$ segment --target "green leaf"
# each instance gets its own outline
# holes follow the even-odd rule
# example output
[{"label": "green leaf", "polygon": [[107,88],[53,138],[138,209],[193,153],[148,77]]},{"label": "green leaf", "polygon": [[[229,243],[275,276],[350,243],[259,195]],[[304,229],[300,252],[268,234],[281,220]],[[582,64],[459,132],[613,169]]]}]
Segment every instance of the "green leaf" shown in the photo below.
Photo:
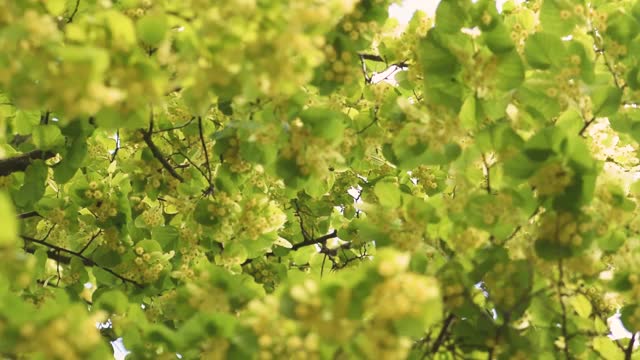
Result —
[{"label": "green leaf", "polygon": [[510,90],[519,86],[524,81],[524,68],[520,56],[516,51],[498,55],[498,60],[496,76],[496,85],[498,89],[505,90]]},{"label": "green leaf", "polygon": [[162,251],[162,247],[159,242],[155,240],[145,239],[147,240],[142,240],[135,244],[135,248],[141,247],[144,251],[145,253],[160,252]]},{"label": "green leaf", "polygon": [[579,22],[580,16],[574,13],[572,4],[574,3],[561,0],[548,0],[544,1],[540,10],[540,21],[544,30],[556,34],[560,37],[565,36],[570,34]]},{"label": "green leaf", "polygon": [[145,43],[150,46],[158,46],[165,37],[168,30],[168,19],[162,14],[148,14],[137,21],[136,26],[138,37]]},{"label": "green leaf", "polygon": [[378,198],[381,205],[386,207],[393,208],[398,208],[401,204],[401,194],[397,186],[390,182],[380,181],[375,184],[374,188],[374,192]]},{"label": "green leaf", "polygon": [[472,130],[478,126],[478,122],[476,116],[476,100],[475,96],[471,95],[470,94],[464,102],[460,111],[459,116],[460,121],[462,125],[465,129]]},{"label": "green leaf", "polygon": [[118,45],[127,48],[128,48],[136,44],[136,30],[132,21],[130,18],[118,11],[108,11],[105,15],[107,22],[113,41],[118,43]]},{"label": "green leaf", "polygon": [[636,19],[630,15],[621,11],[614,12],[608,17],[607,22],[606,34],[612,38],[617,42],[621,44],[626,44],[639,33],[640,27]]},{"label": "green leaf", "polygon": [[118,110],[108,107],[103,107],[96,116],[96,122],[99,127],[107,129],[139,129],[148,127],[149,112],[144,108],[129,112],[124,113]]},{"label": "green leaf", "polygon": [[62,15],[64,13],[66,6],[66,0],[48,0],[43,3],[51,15],[58,16]]},{"label": "green leaf", "polygon": [[614,360],[624,358],[624,354],[622,352],[609,337],[605,336],[601,336],[593,339],[592,342],[593,349],[597,351],[605,359],[610,360]]},{"label": "green leaf", "polygon": [[17,134],[22,135],[28,135],[32,132],[34,127],[39,124],[40,120],[40,113],[37,111],[27,111],[17,110],[14,120],[14,124]]},{"label": "green leaf", "polygon": [[618,250],[625,243],[627,235],[626,235],[624,230],[618,229],[609,234],[608,236],[599,236],[597,239],[599,247],[603,250],[612,252]]},{"label": "green leaf", "polygon": [[594,88],[591,95],[593,112],[594,116],[599,117],[604,117],[614,115],[619,109],[622,96],[622,90],[618,88],[609,86],[602,85]]},{"label": "green leaf", "polygon": [[120,314],[124,312],[127,308],[129,304],[127,297],[124,293],[118,290],[109,290],[104,292],[100,292],[95,296],[94,301],[94,305],[97,309],[101,309],[106,311],[111,314]]},{"label": "green leaf", "polygon": [[404,317],[406,318],[397,319],[393,321],[393,326],[396,332],[399,336],[414,337],[418,337],[424,333],[425,325],[423,320],[418,318],[410,317]]},{"label": "green leaf", "polygon": [[0,248],[6,249],[12,247],[17,243],[18,235],[18,223],[16,214],[10,199],[4,191],[0,191],[0,222],[2,230],[0,233]]},{"label": "green leaf", "polygon": [[515,46],[511,37],[511,31],[501,22],[488,33],[484,33],[486,39],[487,45],[492,52],[496,54],[511,52]]},{"label": "green leaf", "polygon": [[59,127],[54,125],[38,125],[33,130],[33,140],[35,145],[41,150],[49,150],[64,145],[65,140],[63,136]]},{"label": "green leaf", "polygon": [[544,32],[538,32],[528,37],[525,46],[525,57],[529,65],[537,69],[548,69],[553,65],[562,63],[562,59],[564,58],[565,48],[559,36]]},{"label": "green leaf", "polygon": [[580,317],[587,318],[591,315],[592,310],[592,306],[589,300],[583,294],[578,294],[570,298],[570,302],[576,312]]},{"label": "green leaf", "polygon": [[215,203],[207,199],[203,199],[198,202],[195,209],[194,214],[194,219],[199,223],[203,225],[212,225],[217,222],[217,218],[214,212],[217,207]]},{"label": "green leaf", "polygon": [[36,160],[25,170],[25,179],[23,184],[19,191],[15,194],[14,199],[16,204],[22,207],[27,207],[31,206],[41,199],[45,192],[45,185],[48,175],[48,168],[42,160]]},{"label": "green leaf", "polygon": [[438,26],[438,29],[452,33],[458,33],[465,24],[467,16],[467,12],[465,10],[457,1],[451,0],[445,0],[440,2],[436,10],[436,22]]},{"label": "green leaf", "polygon": [[67,147],[66,151],[63,152],[61,161],[57,164],[53,166],[54,174],[54,179],[57,183],[62,184],[66,183],[74,177],[78,170],[83,164],[87,157],[88,148],[87,146],[86,139],[82,137],[75,137]]},{"label": "green leaf", "polygon": [[310,108],[301,112],[300,117],[304,124],[310,127],[313,135],[321,137],[333,144],[339,144],[342,140],[346,122],[351,120],[344,114],[333,110],[321,108]]},{"label": "green leaf", "polygon": [[176,244],[179,238],[179,233],[178,229],[173,226],[162,226],[160,227],[154,227],[151,231],[152,236],[152,240],[156,241],[161,245],[163,249],[167,250],[171,250]]},{"label": "green leaf", "polygon": [[456,57],[451,52],[451,51],[439,43],[435,30],[430,30],[426,38],[421,39],[419,44],[418,51],[420,62],[426,74],[432,74],[435,76],[452,76],[459,68],[459,64]]}]

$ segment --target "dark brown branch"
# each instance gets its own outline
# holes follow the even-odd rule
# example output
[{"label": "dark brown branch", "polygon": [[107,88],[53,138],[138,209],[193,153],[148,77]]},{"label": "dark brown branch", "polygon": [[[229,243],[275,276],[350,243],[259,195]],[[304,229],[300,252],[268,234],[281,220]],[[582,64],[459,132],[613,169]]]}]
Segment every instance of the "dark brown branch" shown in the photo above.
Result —
[{"label": "dark brown branch", "polygon": [[212,177],[209,159],[208,151],[204,139],[202,123],[202,119],[199,115],[198,120],[199,136],[204,153],[206,162],[205,164],[208,172],[208,176],[207,180],[211,186]]},{"label": "dark brown branch", "polygon": [[445,319],[439,334],[438,335],[435,341],[431,351],[432,354],[436,354],[438,351],[440,347],[444,342],[445,341],[447,332],[449,327],[455,318],[455,314],[451,314]]},{"label": "dark brown branch", "polygon": [[[53,250],[51,249],[47,251],[47,257],[50,259],[62,264],[68,265],[71,261],[71,258],[60,254],[57,250]],[[34,254],[37,249],[38,248],[32,247],[26,247],[25,246],[24,251],[31,254]],[[89,264],[85,264],[85,265],[90,266]]]},{"label": "dark brown branch", "polygon": [[159,149],[152,140],[153,128],[153,111],[151,111],[150,120],[149,130],[147,132],[143,132],[143,139],[151,151],[153,155],[163,166],[172,176],[182,182],[184,181],[183,177],[177,173]]},{"label": "dark brown branch", "polygon": [[628,345],[624,352],[625,354],[625,360],[631,360],[632,358],[633,347],[634,345],[636,333],[633,333],[630,340]]},{"label": "dark brown branch", "polygon": [[181,14],[179,12],[175,11],[166,11],[166,14],[171,15],[187,22],[190,22],[194,20],[195,18],[196,17],[192,17]]},{"label": "dark brown branch", "polygon": [[0,160],[0,176],[6,176],[11,174],[15,172],[25,171],[30,164],[35,160],[41,159],[42,160],[50,159],[56,155],[56,153],[50,151],[34,150],[33,151],[9,158]]},{"label": "dark brown branch", "polygon": [[304,241],[311,241],[312,237],[308,233],[305,228],[304,223],[300,209],[297,199],[293,199],[293,204],[295,208],[295,214],[298,218],[302,236],[303,236]]},{"label": "dark brown branch", "polygon": [[98,236],[102,234],[102,230],[99,230],[97,233],[92,236],[89,240],[83,247],[79,252],[81,254],[87,249]]},{"label": "dark brown branch", "polygon": [[51,112],[47,111],[45,113],[41,115],[40,120],[40,124],[43,125],[47,125],[49,121],[50,113]]},{"label": "dark brown branch", "polygon": [[488,194],[491,194],[492,190],[491,188],[490,171],[491,167],[488,163],[484,154],[481,154],[483,163],[486,173],[486,178],[485,176],[486,182],[486,190]]},{"label": "dark brown branch", "polygon": [[337,236],[337,232],[335,229],[334,231],[326,235],[313,239],[308,239],[299,243],[293,245],[291,249],[294,251],[300,248],[312,245],[320,244],[324,244],[327,240],[338,237]]},{"label": "dark brown branch", "polygon": [[372,61],[381,62],[386,63],[386,62],[381,56],[373,54],[361,54],[363,53],[359,54],[359,55],[361,59],[364,59]]},{"label": "dark brown branch", "polygon": [[111,163],[114,162],[120,149],[120,138],[119,129],[116,130],[115,139],[116,145],[114,150],[110,161]]},{"label": "dark brown branch", "polygon": [[[26,241],[37,244],[42,245],[49,248],[58,253],[57,257],[59,258],[61,253],[69,254],[78,258],[87,266],[97,267],[107,272],[120,279],[124,282],[133,284],[139,287],[144,287],[140,283],[125,277],[106,267],[104,267],[98,264],[93,260],[85,256],[78,252],[54,245],[42,240],[36,239],[25,235],[21,235],[21,238]],[[48,255],[52,252],[48,252]]]},{"label": "dark brown branch", "polygon": [[34,211],[30,211],[30,212],[23,213],[18,215],[18,218],[21,219],[25,219],[33,217],[39,217],[41,216],[38,212]]},{"label": "dark brown branch", "polygon": [[196,118],[197,117],[192,117],[190,120],[185,123],[184,124],[169,128],[161,129],[154,131],[154,134],[171,131],[181,129],[190,125]]},{"label": "dark brown branch", "polygon": [[202,178],[207,179],[207,176],[203,170],[197,165],[183,152],[179,150],[178,149],[177,153],[172,155],[179,155],[185,158],[189,164],[190,164],[199,171],[199,173],[204,177]]},{"label": "dark brown branch", "polygon": [[564,342],[564,346],[563,350],[566,360],[570,360],[571,357],[569,351],[569,338],[567,330],[567,313],[563,298],[562,289],[564,285],[564,274],[563,269],[562,260],[559,260],[558,264],[558,268],[559,274],[557,286],[558,290],[558,296],[562,312],[561,315],[561,331],[563,336]]},{"label": "dark brown branch", "polygon": [[378,121],[378,117],[377,112],[378,114],[378,108],[376,107],[373,111],[374,118],[371,122],[361,129],[356,132],[356,134],[360,134],[364,132],[371,127]]},{"label": "dark brown branch", "polygon": [[80,0],[76,0],[75,8],[74,9],[70,15],[67,21],[67,23],[71,23],[73,20],[78,11],[80,2]]},{"label": "dark brown branch", "polygon": [[363,77],[364,75],[365,84],[370,84],[371,82],[371,78],[368,76],[366,66],[365,61],[364,61],[368,55],[364,54],[360,54],[360,58],[361,62]]},{"label": "dark brown branch", "polygon": [[596,117],[594,116],[593,118],[587,121],[581,129],[578,134],[581,136],[584,136],[584,134],[588,127],[595,121]]}]

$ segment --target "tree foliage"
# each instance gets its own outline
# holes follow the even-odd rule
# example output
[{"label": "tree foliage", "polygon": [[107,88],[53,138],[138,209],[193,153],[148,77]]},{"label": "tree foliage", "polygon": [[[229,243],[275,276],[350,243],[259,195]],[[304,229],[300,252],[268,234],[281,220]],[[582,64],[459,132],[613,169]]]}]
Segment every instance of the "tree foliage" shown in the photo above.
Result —
[{"label": "tree foliage", "polygon": [[[390,0],[183,0],[0,0],[0,253],[0,353],[4,358],[109,359],[109,341],[122,337],[132,359],[222,359],[481,358],[488,359],[632,359],[635,339],[610,341],[606,321],[619,307],[625,328],[639,330],[640,185],[637,180],[640,115],[636,101],[640,94],[640,1],[532,0],[519,5],[509,0],[498,13],[494,1],[442,0],[433,19],[418,11],[401,35],[386,13]],[[395,67],[397,86],[377,81],[389,67]],[[95,328],[108,319],[109,327]]]}]

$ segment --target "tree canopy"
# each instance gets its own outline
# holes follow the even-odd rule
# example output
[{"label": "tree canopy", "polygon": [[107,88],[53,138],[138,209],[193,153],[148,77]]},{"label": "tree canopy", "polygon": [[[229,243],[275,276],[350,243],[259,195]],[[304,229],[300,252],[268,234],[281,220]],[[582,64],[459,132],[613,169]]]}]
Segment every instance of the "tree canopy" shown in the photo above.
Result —
[{"label": "tree canopy", "polygon": [[442,0],[433,18],[418,11],[401,33],[387,13],[391,0],[20,0],[0,0],[0,356],[7,359],[108,359],[113,355],[108,342],[120,337],[133,359],[311,359],[633,359],[635,339],[610,340],[607,319],[620,310],[622,324],[632,333],[640,328],[640,219],[639,212],[640,72],[640,1],[558,0],[507,1],[498,13],[494,0]]}]

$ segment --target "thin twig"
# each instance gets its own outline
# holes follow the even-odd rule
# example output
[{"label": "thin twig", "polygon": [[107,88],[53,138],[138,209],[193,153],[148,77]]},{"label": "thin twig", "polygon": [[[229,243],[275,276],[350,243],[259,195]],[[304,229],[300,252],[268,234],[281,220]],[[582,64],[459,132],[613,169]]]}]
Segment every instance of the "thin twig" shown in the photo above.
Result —
[{"label": "thin twig", "polygon": [[78,11],[80,2],[80,0],[76,0],[76,2],[75,7],[73,11],[70,15],[67,21],[67,23],[71,23],[73,20]]},{"label": "thin twig", "polygon": [[85,251],[98,236],[102,234],[102,230],[99,230],[97,233],[92,236],[89,240],[83,247],[79,252],[81,254]]},{"label": "thin twig", "polygon": [[208,176],[207,181],[208,179],[209,184],[211,184],[212,178],[211,170],[209,161],[209,157],[207,148],[206,144],[204,140],[203,130],[202,123],[202,119],[199,115],[198,119],[199,135],[199,136],[203,150],[205,155],[205,159],[206,163],[205,164],[208,172]]},{"label": "thin twig", "polygon": [[22,213],[18,215],[18,218],[21,219],[25,219],[33,217],[40,217],[41,215],[36,211],[31,211],[23,213]]},{"label": "thin twig", "polygon": [[309,239],[299,243],[293,245],[291,249],[294,251],[300,248],[307,246],[319,244],[324,244],[327,240],[338,237],[337,236],[337,232],[335,229],[334,231],[326,235],[324,235],[320,237],[312,239]]},{"label": "thin twig", "polygon": [[485,156],[483,152],[481,155],[485,171],[486,171],[485,177],[486,179],[486,190],[488,194],[491,194],[492,190],[491,189],[490,172],[490,168],[491,168],[487,161]]},{"label": "thin twig", "polygon": [[324,254],[323,260],[321,266],[321,270],[320,274],[321,278],[323,277],[323,273],[326,260],[326,259],[328,255],[326,254]]},{"label": "thin twig", "polygon": [[563,271],[562,258],[558,262],[558,266],[559,276],[557,284],[558,292],[558,296],[562,312],[561,315],[561,330],[563,337],[564,341],[564,345],[563,350],[566,360],[569,360],[570,358],[568,339],[567,324],[567,316],[566,307],[563,299],[562,288],[564,284],[563,280],[564,276]]},{"label": "thin twig", "polygon": [[120,148],[120,138],[119,129],[116,130],[115,138],[116,146],[112,155],[110,162],[114,162],[117,155]]},{"label": "thin twig", "polygon": [[633,349],[635,340],[636,333],[635,333],[633,334],[632,334],[631,338],[627,347],[625,350],[625,360],[631,360],[632,356]]},{"label": "thin twig", "polygon": [[312,237],[312,236],[309,235],[304,226],[304,224],[299,205],[297,199],[294,199],[293,202],[295,209],[295,214],[298,218],[302,236],[303,236],[304,241],[311,241]]},{"label": "thin twig", "polygon": [[175,170],[167,160],[157,146],[153,142],[151,137],[153,132],[154,119],[153,118],[153,110],[151,110],[149,130],[147,132],[143,132],[143,139],[151,151],[154,156],[172,176],[182,182],[184,182],[184,178],[175,171]]},{"label": "thin twig", "polygon": [[360,134],[364,132],[372,126],[378,121],[378,115],[377,117],[378,108],[376,107],[373,111],[373,113],[374,117],[372,121],[364,127],[356,132],[356,134]]},{"label": "thin twig", "polygon": [[56,154],[50,151],[34,150],[29,152],[9,158],[0,160],[0,176],[6,176],[12,173],[21,171],[25,171],[30,164],[34,161],[39,159],[46,160],[55,156]]},{"label": "thin twig", "polygon": [[445,341],[447,332],[449,327],[455,318],[455,314],[449,314],[446,319],[445,319],[439,334],[438,335],[432,347],[431,354],[436,354],[438,351],[440,347],[444,342]]},{"label": "thin twig", "polygon": [[587,121],[581,129],[578,134],[578,135],[583,136],[588,127],[595,121],[596,117],[594,115],[594,117]]},{"label": "thin twig", "polygon": [[181,129],[186,127],[190,125],[196,118],[197,117],[192,117],[190,120],[185,123],[184,124],[169,128],[161,129],[154,131],[154,134],[171,131]]},{"label": "thin twig", "polygon": [[143,287],[141,284],[131,279],[125,277],[106,267],[101,266],[91,259],[78,252],[54,245],[42,240],[36,239],[25,235],[21,235],[22,239],[29,242],[39,244],[54,250],[60,253],[66,253],[74,256],[82,260],[82,261],[86,266],[90,266],[97,267],[109,273],[125,282],[127,282],[135,285],[138,287]]},{"label": "thin twig", "polygon": [[45,113],[41,115],[40,120],[40,124],[43,125],[48,125],[50,113],[51,112],[47,111]]},{"label": "thin twig", "polygon": [[366,56],[365,54],[359,54],[361,62],[363,77],[364,75],[365,84],[370,84],[371,82],[371,78],[368,76],[365,62]]}]

